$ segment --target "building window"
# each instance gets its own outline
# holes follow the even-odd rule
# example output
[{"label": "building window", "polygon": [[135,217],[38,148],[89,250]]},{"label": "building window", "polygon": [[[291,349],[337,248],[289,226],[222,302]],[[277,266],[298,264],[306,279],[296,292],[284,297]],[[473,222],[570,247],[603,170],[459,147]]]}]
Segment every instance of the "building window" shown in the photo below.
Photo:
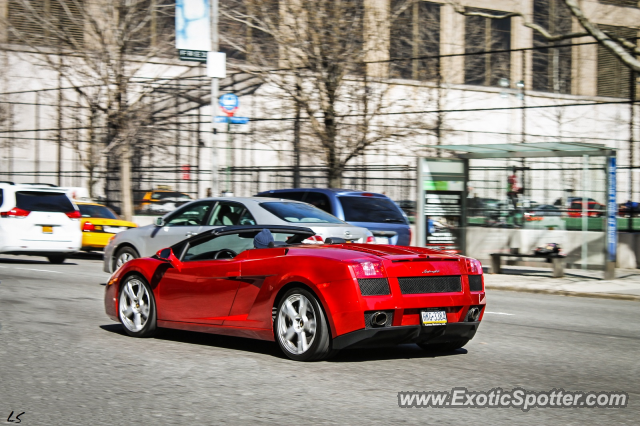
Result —
[{"label": "building window", "polygon": [[[598,44],[597,65],[597,95],[602,96],[628,98],[630,95],[631,80],[630,71],[621,61],[602,45]],[[638,30],[629,28],[601,25],[597,25],[601,30],[609,32],[619,37],[630,39],[637,37]]]},{"label": "building window", "polygon": [[84,28],[83,11],[80,9],[82,2],[65,1],[66,10],[58,0],[42,0],[30,2],[31,8],[24,8],[24,2],[17,0],[9,0],[7,9],[9,22],[12,27],[8,32],[10,43],[50,46],[58,45],[61,39],[69,38],[69,45],[77,44],[82,45],[84,41]]},{"label": "building window", "polygon": [[[404,0],[391,0],[391,11],[392,17],[398,15],[391,23],[390,54],[390,59],[403,58],[412,58],[428,56],[438,56],[440,51],[440,5],[435,3],[420,1],[409,3]],[[434,80],[438,79],[440,60],[439,56],[435,58],[408,60],[393,60],[390,65],[390,77],[420,80]]]},{"label": "building window", "polygon": [[[465,61],[464,78],[465,84],[492,86],[497,86],[501,78],[510,78],[510,65],[511,31],[511,19],[493,19],[477,16],[466,16],[465,25]],[[477,11],[497,15],[504,13],[491,10],[473,9],[469,8],[468,11]]]},{"label": "building window", "polygon": [[[555,44],[569,44],[571,41],[562,41],[555,43],[547,42],[543,36],[534,30],[533,35],[533,47],[550,47],[548,48],[534,50],[532,56],[533,61],[532,68],[532,80],[533,90],[557,93],[571,93],[571,88],[572,46],[551,48]],[[570,33],[572,29],[572,18],[569,10],[563,0],[534,0],[534,23],[546,28],[552,34]]]}]

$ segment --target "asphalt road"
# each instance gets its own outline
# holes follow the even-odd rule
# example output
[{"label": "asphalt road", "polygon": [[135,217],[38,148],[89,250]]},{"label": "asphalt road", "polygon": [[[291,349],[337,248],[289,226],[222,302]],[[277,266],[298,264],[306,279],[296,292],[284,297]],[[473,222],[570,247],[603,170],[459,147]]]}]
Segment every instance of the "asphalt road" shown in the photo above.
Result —
[{"label": "asphalt road", "polygon": [[[0,425],[12,413],[21,415],[22,424],[185,424],[403,424],[456,425],[466,424],[533,425],[637,424],[640,417],[640,304],[635,302],[489,291],[487,313],[475,339],[466,348],[444,355],[430,356],[413,344],[387,349],[344,351],[331,361],[315,363],[297,363],[281,357],[274,343],[170,330],[157,339],[137,339],[129,337],[103,313],[103,291],[108,275],[101,271],[101,261],[96,258],[73,259],[62,265],[52,265],[38,258],[0,256]],[[448,408],[400,409],[397,396],[398,391],[447,391],[460,386],[475,390],[522,387],[528,390],[548,391],[554,388],[577,391],[628,391],[629,405],[621,409],[577,408],[536,408],[525,413],[515,408]]]}]

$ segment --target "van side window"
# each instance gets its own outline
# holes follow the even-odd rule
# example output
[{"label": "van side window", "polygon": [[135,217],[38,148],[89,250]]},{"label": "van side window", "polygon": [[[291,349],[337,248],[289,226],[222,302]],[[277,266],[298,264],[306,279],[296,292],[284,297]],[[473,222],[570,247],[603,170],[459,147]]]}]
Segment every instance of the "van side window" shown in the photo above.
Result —
[{"label": "van side window", "polygon": [[332,213],[331,205],[329,198],[325,194],[318,192],[308,191],[305,196],[301,201],[305,202],[314,206],[328,213]]},{"label": "van side window", "polygon": [[4,190],[0,189],[0,207],[2,206],[3,202],[3,191]]}]

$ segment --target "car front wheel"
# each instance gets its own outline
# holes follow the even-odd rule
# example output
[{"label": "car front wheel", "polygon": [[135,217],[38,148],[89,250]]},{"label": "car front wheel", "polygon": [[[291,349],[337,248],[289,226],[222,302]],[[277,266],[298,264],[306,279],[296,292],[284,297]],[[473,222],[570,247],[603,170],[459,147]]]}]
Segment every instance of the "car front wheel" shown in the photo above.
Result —
[{"label": "car front wheel", "polygon": [[295,288],[288,291],[282,298],[278,306],[275,321],[275,328],[276,340],[280,348],[287,357],[299,361],[317,361],[327,358],[333,353],[330,347],[330,331],[324,313],[315,296],[309,291],[299,288]]},{"label": "car front wheel", "polygon": [[126,333],[135,337],[150,337],[157,333],[156,308],[155,300],[151,289],[143,277],[136,275],[130,275],[121,286],[118,304],[119,318],[124,327]]}]

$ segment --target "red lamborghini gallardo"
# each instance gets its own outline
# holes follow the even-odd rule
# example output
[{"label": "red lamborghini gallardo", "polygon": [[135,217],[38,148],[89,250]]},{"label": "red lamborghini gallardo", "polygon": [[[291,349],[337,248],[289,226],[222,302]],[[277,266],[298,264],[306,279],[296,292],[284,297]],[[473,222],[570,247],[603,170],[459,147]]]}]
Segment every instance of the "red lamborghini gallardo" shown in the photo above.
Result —
[{"label": "red lamborghini gallardo", "polygon": [[135,259],[121,266],[110,278],[105,293],[105,311],[113,320],[121,322],[129,336],[150,337],[160,328],[182,329],[275,341],[289,358],[302,361],[324,359],[342,348],[414,342],[426,350],[452,350],[462,347],[474,336],[482,318],[486,304],[481,263],[474,259],[442,253],[424,248],[360,244],[346,244],[344,240],[328,238],[323,245],[301,243],[315,234],[310,229],[287,226],[225,226],[202,233],[160,251],[154,257]]}]

